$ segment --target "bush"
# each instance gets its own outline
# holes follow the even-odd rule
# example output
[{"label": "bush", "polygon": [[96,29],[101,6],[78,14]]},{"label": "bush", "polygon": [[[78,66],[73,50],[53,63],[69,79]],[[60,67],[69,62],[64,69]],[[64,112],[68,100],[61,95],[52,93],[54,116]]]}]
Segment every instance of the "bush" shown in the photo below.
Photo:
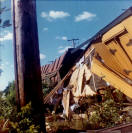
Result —
[{"label": "bush", "polygon": [[5,119],[9,119],[9,118],[13,111],[13,108],[9,101],[8,101],[5,96],[4,98],[2,93],[0,93],[0,113],[1,117],[3,117]]},{"label": "bush", "polygon": [[10,123],[11,127],[10,128],[10,133],[39,133],[39,129],[40,129],[36,122],[34,121],[32,113],[31,103],[27,104],[26,106],[22,107],[20,112],[18,113],[17,114],[13,121],[11,122]]},{"label": "bush", "polygon": [[16,105],[16,94],[15,85],[15,81],[11,81],[13,82],[10,82],[6,88],[3,93],[4,93],[7,100],[12,106]]},{"label": "bush", "polygon": [[42,83],[43,96],[45,97],[52,89],[52,87],[50,87],[46,84]]},{"label": "bush", "polygon": [[88,127],[92,129],[97,129],[101,128],[112,127],[119,124],[124,123],[128,121],[127,119],[129,119],[129,123],[132,120],[130,116],[125,112],[122,111],[123,107],[123,102],[125,101],[124,94],[119,91],[109,87],[104,90],[103,101],[101,103],[97,103],[97,102],[90,106],[87,110],[89,119],[88,120]]},{"label": "bush", "polygon": [[93,111],[89,113],[89,123],[91,127],[92,128],[94,129],[107,127],[111,127],[121,123],[121,116],[120,118],[121,111],[120,109],[114,101],[115,100],[109,99],[105,101],[104,102],[97,106],[93,106],[93,110],[92,108]]}]

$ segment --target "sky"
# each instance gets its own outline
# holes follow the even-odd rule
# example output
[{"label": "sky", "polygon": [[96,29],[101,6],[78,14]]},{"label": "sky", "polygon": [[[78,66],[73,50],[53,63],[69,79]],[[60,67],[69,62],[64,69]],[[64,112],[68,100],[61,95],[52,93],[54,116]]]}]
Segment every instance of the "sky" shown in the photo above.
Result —
[{"label": "sky", "polygon": [[[91,37],[95,34],[102,28],[108,24],[114,19],[122,13],[124,11],[121,9],[126,9],[132,6],[132,1],[130,0],[36,0],[38,29],[39,42],[40,56],[41,65],[48,64],[52,61],[53,61],[65,52],[68,48],[72,47],[72,43],[67,41],[68,39],[77,38],[80,40],[75,43],[78,45],[85,41]],[[12,25],[11,27],[5,28],[0,28],[0,67],[2,70],[2,72],[0,76],[0,90],[4,90],[8,83],[14,80],[14,68],[13,45],[13,39],[12,41],[13,36]],[[3,13],[0,17],[3,20],[10,19],[12,24],[12,20],[11,11],[8,11]],[[1,2],[1,7],[5,6],[9,8],[11,7],[11,0],[0,0]]]}]

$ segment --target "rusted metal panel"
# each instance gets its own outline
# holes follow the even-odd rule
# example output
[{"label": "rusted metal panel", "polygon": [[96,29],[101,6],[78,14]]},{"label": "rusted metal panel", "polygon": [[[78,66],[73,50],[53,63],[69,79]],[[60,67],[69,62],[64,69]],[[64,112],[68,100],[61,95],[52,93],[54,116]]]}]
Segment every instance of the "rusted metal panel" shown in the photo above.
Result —
[{"label": "rusted metal panel", "polygon": [[52,72],[53,64],[54,63],[50,64],[49,68],[48,69],[48,73],[51,73]]},{"label": "rusted metal panel", "polygon": [[49,64],[46,71],[46,74],[49,73],[50,67],[51,69],[52,64]]},{"label": "rusted metal panel", "polygon": [[53,64],[51,72],[54,70],[55,62],[55,61],[51,64]]},{"label": "rusted metal panel", "polygon": [[[41,73],[43,81],[44,80],[46,76],[50,76],[51,78],[50,74],[51,76],[53,74],[53,78],[51,79],[50,77],[50,79],[53,84],[57,83],[60,79],[60,75],[59,77],[60,74],[57,74],[57,71],[60,72],[58,70],[60,67],[62,63],[65,56],[65,54],[64,54],[57,59],[51,64],[49,64],[41,67],[44,68],[44,72],[42,68],[42,70]],[[56,74],[53,73],[55,73],[56,71]]]},{"label": "rusted metal panel", "polygon": [[[51,64],[47,64],[43,66],[42,67],[41,71],[42,75],[43,75],[55,72],[58,68],[59,69],[62,64],[63,61],[66,54],[66,51],[64,54],[57,59]],[[56,79],[55,81],[57,81],[57,76]]]},{"label": "rusted metal panel", "polygon": [[58,60],[56,67],[56,71],[59,67],[59,63],[61,58],[61,55],[58,59]]},{"label": "rusted metal panel", "polygon": [[41,68],[41,72],[44,73],[45,66],[44,66],[42,67]]},{"label": "rusted metal panel", "polygon": [[57,59],[56,58],[54,67],[53,71],[55,71],[57,68],[58,63],[59,59]]},{"label": "rusted metal panel", "polygon": [[45,70],[47,66],[46,64],[44,67],[43,65],[43,73],[45,73]]},{"label": "rusted metal panel", "polygon": [[43,71],[42,72],[46,74],[56,71],[59,67],[60,68],[61,65],[64,59],[67,52],[66,51],[63,55],[58,58],[51,64],[49,64],[41,67],[44,67],[46,69]]},{"label": "rusted metal panel", "polygon": [[45,74],[46,74],[50,64],[47,64],[46,68],[45,69]]},{"label": "rusted metal panel", "polygon": [[47,66],[48,65],[45,65],[43,71],[45,74],[45,70]]}]

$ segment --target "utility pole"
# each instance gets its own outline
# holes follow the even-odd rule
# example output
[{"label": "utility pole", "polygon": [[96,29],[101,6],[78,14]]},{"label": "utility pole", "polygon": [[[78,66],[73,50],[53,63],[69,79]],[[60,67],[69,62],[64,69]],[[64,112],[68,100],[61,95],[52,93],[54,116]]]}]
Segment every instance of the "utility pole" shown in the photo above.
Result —
[{"label": "utility pole", "polygon": [[43,106],[42,89],[41,80],[40,59],[39,54],[38,33],[37,25],[36,12],[36,0],[12,0],[12,5],[13,21],[14,41],[14,52],[15,72],[16,89],[17,95],[17,101],[18,107],[21,107],[25,105],[30,102],[33,109],[33,114],[38,117],[33,119],[39,122],[40,127],[42,132],[46,132],[45,128],[44,111]]},{"label": "utility pole", "polygon": [[74,38],[70,40],[67,41],[72,41],[72,45],[74,49],[76,44],[76,43],[74,42],[80,39],[74,39]]}]

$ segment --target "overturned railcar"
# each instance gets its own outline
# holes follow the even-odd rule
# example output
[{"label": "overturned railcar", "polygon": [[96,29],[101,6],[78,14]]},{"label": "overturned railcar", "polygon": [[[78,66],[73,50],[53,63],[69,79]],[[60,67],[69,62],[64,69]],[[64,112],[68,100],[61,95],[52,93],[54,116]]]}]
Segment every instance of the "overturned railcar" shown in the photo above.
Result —
[{"label": "overturned railcar", "polygon": [[94,94],[100,86],[106,86],[110,84],[112,86],[118,89],[122,92],[127,96],[131,98],[132,98],[132,7],[131,7],[105,27],[102,29],[94,36],[80,45],[80,46],[75,49],[74,48],[71,52],[72,54],[79,50],[79,49],[85,45],[87,45],[87,46],[81,57],[79,55],[77,61],[74,66],[70,69],[66,76],[61,80],[51,93],[49,93],[45,99],[45,102],[48,102],[50,98],[54,96],[58,90],[62,87],[68,77],[70,82],[66,86],[70,85],[74,88],[72,88],[73,96],[76,97],[84,96]]},{"label": "overturned railcar", "polygon": [[[132,7],[131,7],[101,30],[94,36],[80,45],[80,46],[72,50],[70,54],[73,54],[85,45],[87,46],[83,53],[77,59],[73,66],[56,86],[44,99],[44,103],[49,103],[51,98],[54,99],[57,94],[58,90],[63,89],[63,96],[61,95],[62,99],[63,107],[65,111],[65,116],[69,117],[71,106],[79,102],[79,99],[83,98],[87,96],[97,94],[100,87],[105,89],[110,87],[118,89],[125,94],[128,101],[132,101],[132,45]],[[131,123],[111,128],[91,131],[87,132],[113,132],[111,131],[118,132],[128,132],[132,131]],[[67,82],[67,78],[68,80],[70,82]],[[74,101],[74,104],[71,102]]]}]

